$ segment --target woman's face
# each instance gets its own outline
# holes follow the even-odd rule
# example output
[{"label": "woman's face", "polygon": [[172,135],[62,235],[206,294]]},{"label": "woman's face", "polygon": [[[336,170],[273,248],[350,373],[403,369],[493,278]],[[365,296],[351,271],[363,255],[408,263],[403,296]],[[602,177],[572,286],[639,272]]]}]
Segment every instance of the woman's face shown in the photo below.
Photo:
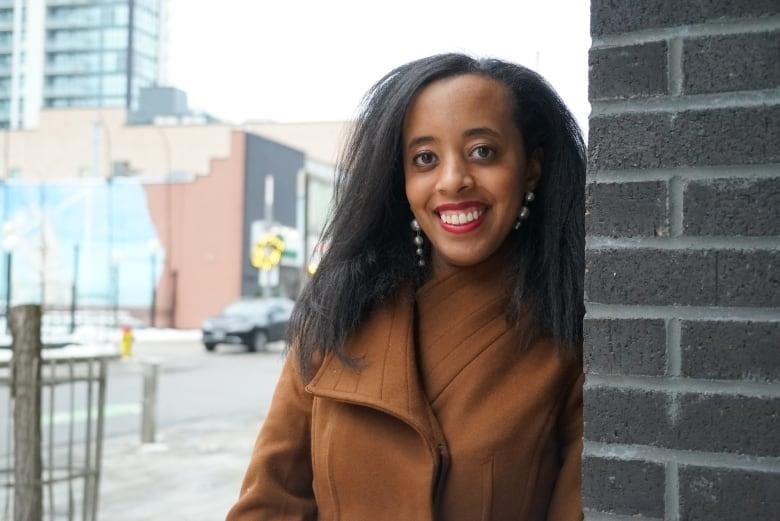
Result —
[{"label": "woman's face", "polygon": [[405,119],[402,140],[406,195],[412,211],[432,247],[432,265],[434,276],[439,277],[454,268],[473,265],[485,260],[498,250],[513,229],[522,205],[524,193],[533,190],[541,174],[541,165],[537,154],[527,158],[520,132],[512,120],[512,106],[508,89],[498,81],[477,74],[463,74],[433,82],[420,91],[411,104]]}]

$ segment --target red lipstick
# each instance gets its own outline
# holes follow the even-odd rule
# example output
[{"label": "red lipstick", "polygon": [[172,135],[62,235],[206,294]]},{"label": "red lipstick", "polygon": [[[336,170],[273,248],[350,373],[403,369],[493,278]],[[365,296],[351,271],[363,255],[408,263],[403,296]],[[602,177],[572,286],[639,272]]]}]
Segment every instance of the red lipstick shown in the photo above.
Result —
[{"label": "red lipstick", "polygon": [[[480,226],[484,220],[484,216],[487,209],[483,203],[472,201],[457,203],[447,203],[440,205],[435,208],[435,212],[439,215],[439,222],[442,228],[446,231],[455,234],[462,234],[470,232],[474,230]],[[478,219],[462,224],[451,224],[444,222],[441,218],[442,212],[449,212],[468,211],[477,211],[479,215]]]}]

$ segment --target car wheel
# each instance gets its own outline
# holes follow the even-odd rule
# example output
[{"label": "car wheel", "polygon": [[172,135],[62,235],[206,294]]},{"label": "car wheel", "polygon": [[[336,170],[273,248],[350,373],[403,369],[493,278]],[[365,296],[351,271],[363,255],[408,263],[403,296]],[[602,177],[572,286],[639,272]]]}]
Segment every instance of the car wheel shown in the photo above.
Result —
[{"label": "car wheel", "polygon": [[204,343],[204,346],[207,352],[213,352],[214,351],[216,347],[216,343]]},{"label": "car wheel", "polygon": [[249,352],[263,352],[267,351],[268,335],[263,331],[259,330],[254,333],[251,343],[248,347]]}]

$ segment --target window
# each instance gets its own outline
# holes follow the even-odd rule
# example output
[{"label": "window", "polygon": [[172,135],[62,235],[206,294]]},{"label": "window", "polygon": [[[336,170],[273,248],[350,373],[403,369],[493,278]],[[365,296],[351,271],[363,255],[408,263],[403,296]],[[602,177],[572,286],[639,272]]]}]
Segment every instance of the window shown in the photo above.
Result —
[{"label": "window", "polygon": [[135,30],[133,34],[134,36],[134,49],[150,57],[156,57],[158,52],[157,39],[150,36],[142,31]]},{"label": "window", "polygon": [[122,96],[126,91],[126,77],[122,75],[113,74],[115,75],[105,75],[102,79],[102,94],[105,96]]},{"label": "window", "polygon": [[103,35],[104,39],[104,47],[109,48],[126,48],[128,45],[128,32],[126,28],[115,28],[105,30]]}]

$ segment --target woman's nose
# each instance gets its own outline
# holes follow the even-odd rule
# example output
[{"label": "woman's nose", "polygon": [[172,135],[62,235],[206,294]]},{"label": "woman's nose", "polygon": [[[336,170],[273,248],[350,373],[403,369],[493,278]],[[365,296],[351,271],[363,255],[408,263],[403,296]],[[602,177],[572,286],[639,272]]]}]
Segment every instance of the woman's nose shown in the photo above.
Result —
[{"label": "woman's nose", "polygon": [[462,160],[454,159],[445,159],[440,166],[436,189],[441,193],[458,193],[473,187],[474,181],[469,172],[467,166]]}]

